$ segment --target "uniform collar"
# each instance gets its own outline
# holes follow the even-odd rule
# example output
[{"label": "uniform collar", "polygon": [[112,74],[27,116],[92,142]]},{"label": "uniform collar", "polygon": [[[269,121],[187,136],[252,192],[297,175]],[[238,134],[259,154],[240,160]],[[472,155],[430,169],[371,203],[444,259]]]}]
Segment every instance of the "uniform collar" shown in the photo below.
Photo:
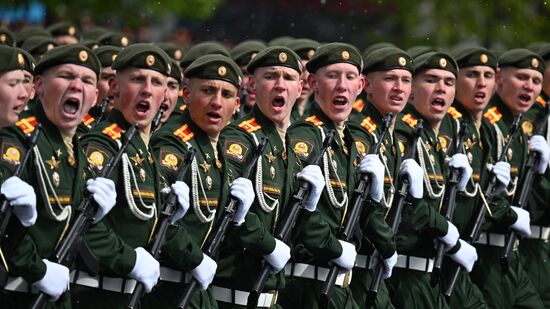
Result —
[{"label": "uniform collar", "polygon": [[378,125],[382,123],[383,116],[378,110],[371,102],[367,101],[366,101],[364,106],[361,112],[364,116],[367,116],[371,118],[374,122],[374,123]]},{"label": "uniform collar", "polygon": [[118,110],[113,108],[109,116],[109,120],[112,122],[116,123],[121,129],[126,130],[132,125],[126,120],[126,119],[122,113]]},{"label": "uniform collar", "polygon": [[498,111],[502,114],[502,119],[507,126],[511,125],[514,121],[515,117],[503,101],[498,94],[495,94],[490,103],[488,107],[496,107]]}]

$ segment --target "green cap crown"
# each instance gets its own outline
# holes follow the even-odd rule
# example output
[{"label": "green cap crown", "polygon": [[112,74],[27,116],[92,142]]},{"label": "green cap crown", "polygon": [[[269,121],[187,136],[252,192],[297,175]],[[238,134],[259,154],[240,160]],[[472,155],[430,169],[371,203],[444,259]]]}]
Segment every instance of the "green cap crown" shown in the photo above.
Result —
[{"label": "green cap crown", "polygon": [[143,43],[136,43],[120,51],[111,67],[115,70],[121,70],[128,67],[147,69],[154,70],[166,76],[169,76],[171,69],[170,58],[163,50],[158,47],[151,44]]},{"label": "green cap crown", "polygon": [[379,49],[390,47],[398,48],[397,47],[397,46],[391,43],[387,42],[379,42],[371,45],[364,50],[362,54],[363,59],[367,59],[365,58],[371,53]]},{"label": "green cap crown", "polygon": [[34,74],[34,72],[36,65],[36,61],[32,55],[30,53],[25,50],[21,48],[16,48],[23,56],[25,61],[24,68],[24,69],[32,74]]},{"label": "green cap crown", "polygon": [[242,82],[242,74],[238,65],[230,58],[226,56],[217,54],[211,54],[200,57],[189,65],[185,71],[184,74],[186,78],[211,79],[220,80],[228,82],[239,88]]},{"label": "green cap crown", "polygon": [[542,57],[545,61],[550,59],[550,43],[545,43],[538,46],[538,48],[534,51]]},{"label": "green cap crown", "polygon": [[398,48],[394,47],[384,47],[376,50],[370,53],[365,59],[365,64],[362,73],[365,74],[372,72],[381,71],[385,71],[395,69],[403,69],[412,72],[414,68],[413,67],[413,59],[404,51]]},{"label": "green cap crown", "polygon": [[175,79],[180,83],[183,81],[183,75],[180,67],[179,66],[178,62],[172,58],[170,59],[171,65],[171,71],[169,76]]},{"label": "green cap crown", "polygon": [[255,55],[267,46],[261,41],[257,40],[248,40],[242,42],[238,44],[231,50],[230,54],[232,59],[240,66],[246,66]]},{"label": "green cap crown", "polygon": [[429,46],[420,45],[418,46],[414,46],[406,50],[407,53],[414,59],[423,54],[431,52],[436,52],[436,48],[435,50],[434,48]]},{"label": "green cap crown", "polygon": [[130,42],[129,40],[124,34],[115,32],[108,32],[99,36],[96,40],[101,46],[108,45],[115,46],[123,48],[129,46]]},{"label": "green cap crown", "polygon": [[229,53],[225,47],[219,43],[216,42],[207,42],[203,42],[193,46],[186,52],[183,58],[180,62],[180,67],[185,68],[200,57],[205,55],[212,54],[218,54],[223,55],[229,57]]},{"label": "green cap crown", "polygon": [[34,55],[43,55],[49,50],[53,49],[54,47],[58,46],[57,42],[51,37],[37,36],[33,36],[24,41],[21,47],[23,49]]},{"label": "green cap crown", "polygon": [[102,46],[95,49],[93,49],[93,51],[98,58],[100,62],[102,67],[111,67],[118,54],[122,49],[118,47],[114,46]]},{"label": "green cap crown", "polygon": [[33,36],[43,36],[52,38],[52,37],[49,31],[48,31],[44,28],[40,26],[27,26],[19,31],[16,35],[16,46],[21,47],[24,42],[24,41]]},{"label": "green cap crown", "polygon": [[4,72],[21,69],[25,69],[25,58],[21,51],[20,51],[14,47],[9,46],[5,45],[0,45],[0,72]]},{"label": "green cap crown", "polygon": [[304,38],[300,38],[292,41],[287,44],[287,46],[299,55],[302,60],[310,60],[314,56],[315,52],[320,45],[320,43],[316,41],[310,39]]},{"label": "green cap crown", "polygon": [[430,52],[423,54],[414,59],[414,72],[417,73],[424,70],[431,69],[437,69],[444,70],[448,71],[457,76],[458,72],[458,66],[456,62],[449,54],[441,52]]},{"label": "green cap crown", "polygon": [[183,56],[183,51],[179,47],[174,44],[167,42],[158,42],[153,44],[157,46],[160,48],[165,51],[166,54],[171,58],[177,61],[178,61],[182,60]]},{"label": "green cap crown", "polygon": [[280,66],[292,68],[301,74],[302,70],[302,66],[300,61],[300,57],[293,51],[287,47],[281,46],[271,46],[259,52],[250,62],[247,67],[247,71],[252,75],[256,68],[262,67],[275,66]]},{"label": "green cap crown", "polygon": [[501,68],[508,67],[522,68],[535,70],[540,72],[544,75],[545,65],[543,58],[539,55],[527,49],[512,49],[502,54],[499,59],[499,65]]},{"label": "green cap crown", "polygon": [[0,44],[4,45],[13,46],[15,45],[15,37],[12,32],[7,29],[4,27],[0,27]]},{"label": "green cap crown", "polygon": [[74,37],[78,39],[80,39],[80,35],[81,35],[80,31],[76,25],[72,23],[64,22],[60,22],[50,25],[47,29],[51,34],[53,36],[57,36],[66,35]]},{"label": "green cap crown", "polygon": [[35,68],[35,75],[40,75],[50,68],[64,64],[73,64],[83,66],[89,68],[98,76],[102,65],[90,48],[80,44],[74,44],[72,45],[59,46],[46,52]]},{"label": "green cap crown", "polygon": [[451,54],[456,61],[460,69],[461,68],[475,66],[488,66],[496,70],[498,63],[496,56],[490,51],[486,49],[481,47],[476,47],[471,46],[467,47],[459,47],[453,50]]},{"label": "green cap crown", "polygon": [[359,72],[361,72],[363,67],[363,61],[361,55],[355,47],[349,44],[336,42],[334,43],[330,43],[320,46],[316,51],[314,55],[306,65],[307,70],[312,74],[322,67],[337,63],[348,63],[357,67]]}]

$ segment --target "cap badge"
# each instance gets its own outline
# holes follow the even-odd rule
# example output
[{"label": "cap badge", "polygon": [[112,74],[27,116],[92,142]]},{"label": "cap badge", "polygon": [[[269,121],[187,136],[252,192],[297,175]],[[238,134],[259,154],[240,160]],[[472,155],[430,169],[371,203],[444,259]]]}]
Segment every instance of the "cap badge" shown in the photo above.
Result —
[{"label": "cap badge", "polygon": [[127,45],[128,47],[129,42],[127,37],[122,37],[120,42],[122,46],[126,47]]},{"label": "cap badge", "polygon": [[24,66],[25,63],[24,58],[22,54],[18,53],[18,63],[22,66]]},{"label": "cap badge", "polygon": [[218,69],[218,75],[222,77],[223,77],[227,74],[227,70],[225,66],[220,66]]},{"label": "cap badge", "polygon": [[181,59],[183,55],[181,50],[177,49],[174,53],[174,56],[175,60],[181,60]]},{"label": "cap badge", "polygon": [[117,54],[112,54],[112,62],[114,62],[117,57]]},{"label": "cap badge", "polygon": [[146,62],[147,66],[151,67],[152,66],[154,65],[155,61],[155,57],[152,55],[148,55],[146,58]]},{"label": "cap badge", "polygon": [[279,62],[281,63],[285,63],[287,61],[288,57],[286,53],[285,52],[281,52],[278,57]]},{"label": "cap badge", "polygon": [[537,68],[538,68],[539,64],[539,61],[535,58],[534,57],[531,61],[531,63],[532,67]]},{"label": "cap badge", "polygon": [[76,31],[75,27],[72,26],[68,28],[68,33],[70,36],[74,36],[76,32]]},{"label": "cap badge", "polygon": [[341,56],[342,60],[346,61],[349,60],[350,56],[349,52],[347,51],[342,51]]},{"label": "cap badge", "polygon": [[447,60],[444,58],[440,58],[439,62],[439,66],[442,68],[445,68],[447,65]]},{"label": "cap badge", "polygon": [[0,42],[5,42],[7,40],[7,36],[4,34],[0,34]]},{"label": "cap badge", "polygon": [[47,50],[50,50],[54,48],[54,45],[50,43],[50,44],[47,45]]},{"label": "cap badge", "polygon": [[310,59],[312,58],[315,52],[315,50],[311,49],[307,52],[307,58]]},{"label": "cap badge", "polygon": [[403,57],[399,57],[398,60],[399,65],[403,67],[404,66],[408,63],[407,62],[405,58]]},{"label": "cap badge", "polygon": [[257,54],[258,53],[252,53],[251,56],[251,60],[255,58]]},{"label": "cap badge", "polygon": [[86,62],[88,58],[88,53],[84,50],[83,50],[79,52],[79,58],[81,62]]},{"label": "cap badge", "polygon": [[481,53],[480,58],[481,63],[486,64],[488,61],[489,60],[487,55],[486,54],[482,54]]}]

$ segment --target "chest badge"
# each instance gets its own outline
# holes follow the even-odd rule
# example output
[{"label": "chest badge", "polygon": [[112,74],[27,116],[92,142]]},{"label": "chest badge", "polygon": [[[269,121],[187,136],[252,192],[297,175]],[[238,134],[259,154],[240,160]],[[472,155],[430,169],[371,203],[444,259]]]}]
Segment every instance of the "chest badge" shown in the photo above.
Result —
[{"label": "chest badge", "polygon": [[211,165],[205,161],[203,163],[199,164],[203,169],[205,173],[207,173],[211,167]]}]

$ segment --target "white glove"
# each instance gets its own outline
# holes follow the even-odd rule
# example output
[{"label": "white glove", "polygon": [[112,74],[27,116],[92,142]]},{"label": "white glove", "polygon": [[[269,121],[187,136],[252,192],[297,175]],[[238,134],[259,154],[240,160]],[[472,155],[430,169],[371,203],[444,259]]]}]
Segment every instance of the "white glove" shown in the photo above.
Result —
[{"label": "white glove", "polygon": [[448,256],[459,264],[469,272],[471,272],[475,262],[477,261],[478,257],[476,249],[471,245],[461,239],[459,239],[461,246],[459,250],[455,253]]},{"label": "white glove", "polygon": [[399,175],[408,177],[409,183],[409,193],[413,198],[420,199],[423,197],[423,171],[417,162],[413,159],[405,159],[402,163],[400,169]]},{"label": "white glove", "polygon": [[37,217],[36,202],[36,195],[33,188],[28,184],[16,176],[12,176],[5,181],[1,186],[0,191],[10,203],[13,208],[13,212],[21,222],[22,225],[26,227],[32,226],[36,221]]},{"label": "white glove", "polygon": [[498,181],[496,185],[495,191],[496,193],[500,193],[504,191],[507,187],[508,186],[511,179],[510,172],[510,166],[509,162],[499,161],[493,167],[491,171],[495,174]]},{"label": "white glove", "polygon": [[252,204],[254,200],[255,196],[251,180],[242,177],[238,177],[240,178],[235,179],[231,185],[230,194],[240,202],[235,212],[233,219],[234,225],[240,226],[245,221],[245,217]]},{"label": "white glove", "polygon": [[345,269],[346,270],[350,270],[355,264],[357,253],[355,249],[355,245],[346,241],[338,240],[342,247],[342,254],[337,258],[332,260],[332,262]]},{"label": "white glove", "polygon": [[203,253],[203,259],[200,264],[191,271],[191,275],[197,280],[203,290],[206,290],[210,284],[213,280],[216,273],[217,267],[217,263],[211,258],[207,255]]},{"label": "white glove", "polygon": [[379,202],[382,198],[383,193],[384,177],[384,173],[385,169],[378,155],[374,154],[368,154],[363,159],[360,164],[359,171],[363,174],[370,174],[370,182],[371,180],[370,190],[369,194],[374,201]]},{"label": "white glove", "polygon": [[33,283],[32,286],[38,289],[51,297],[52,301],[56,300],[68,289],[70,281],[69,269],[61,264],[54,263],[46,259],[42,259],[46,266],[46,272],[43,278]]},{"label": "white glove", "polygon": [[89,179],[87,182],[87,189],[92,195],[94,199],[98,206],[98,208],[93,221],[94,224],[98,222],[115,206],[116,202],[116,192],[114,182],[110,179],[101,177],[97,177],[94,179]]},{"label": "white glove", "polygon": [[311,212],[315,211],[316,207],[321,195],[325,185],[325,180],[323,175],[319,166],[315,165],[308,165],[302,169],[302,171],[297,174],[297,178],[305,181],[309,183],[311,189],[309,194],[305,200],[303,207],[307,210]]},{"label": "white glove", "polygon": [[148,252],[142,247],[135,248],[136,257],[136,261],[134,266],[132,270],[127,276],[140,282],[144,285],[145,291],[148,294],[157,283],[159,279],[160,275],[160,266],[158,261]]},{"label": "white glove", "polygon": [[517,218],[516,222],[510,227],[513,229],[523,236],[530,236],[531,234],[530,223],[530,216],[529,212],[521,208],[515,206],[511,206],[512,210],[516,213],[517,217]]},{"label": "white glove", "polygon": [[439,237],[440,241],[444,243],[446,247],[446,250],[448,250],[455,246],[459,238],[459,234],[458,230],[455,225],[448,221],[448,228],[447,233],[443,237]]},{"label": "white glove", "polygon": [[397,254],[395,251],[394,254],[389,258],[383,260],[384,268],[384,270],[382,276],[383,279],[386,279],[391,277],[393,268],[397,262]]},{"label": "white glove", "polygon": [[460,169],[461,174],[459,180],[457,187],[459,191],[464,191],[473,171],[471,167],[468,162],[467,156],[461,153],[457,153],[452,156],[449,162],[449,166],[456,169]]},{"label": "white glove", "polygon": [[175,212],[170,221],[172,225],[180,219],[184,217],[190,206],[189,195],[190,190],[188,186],[185,182],[180,181],[176,181],[171,187],[173,192],[176,194],[178,202],[177,208]]},{"label": "white glove", "polygon": [[550,157],[550,147],[543,136],[539,135],[535,135],[530,138],[529,143],[529,147],[530,151],[539,152],[539,160],[536,169],[539,174],[543,174],[548,166],[548,164]]},{"label": "white glove", "polygon": [[278,273],[286,264],[290,258],[290,249],[288,245],[278,239],[275,239],[276,244],[274,250],[269,254],[263,256],[266,261],[271,265],[272,269],[271,273],[274,274]]}]

